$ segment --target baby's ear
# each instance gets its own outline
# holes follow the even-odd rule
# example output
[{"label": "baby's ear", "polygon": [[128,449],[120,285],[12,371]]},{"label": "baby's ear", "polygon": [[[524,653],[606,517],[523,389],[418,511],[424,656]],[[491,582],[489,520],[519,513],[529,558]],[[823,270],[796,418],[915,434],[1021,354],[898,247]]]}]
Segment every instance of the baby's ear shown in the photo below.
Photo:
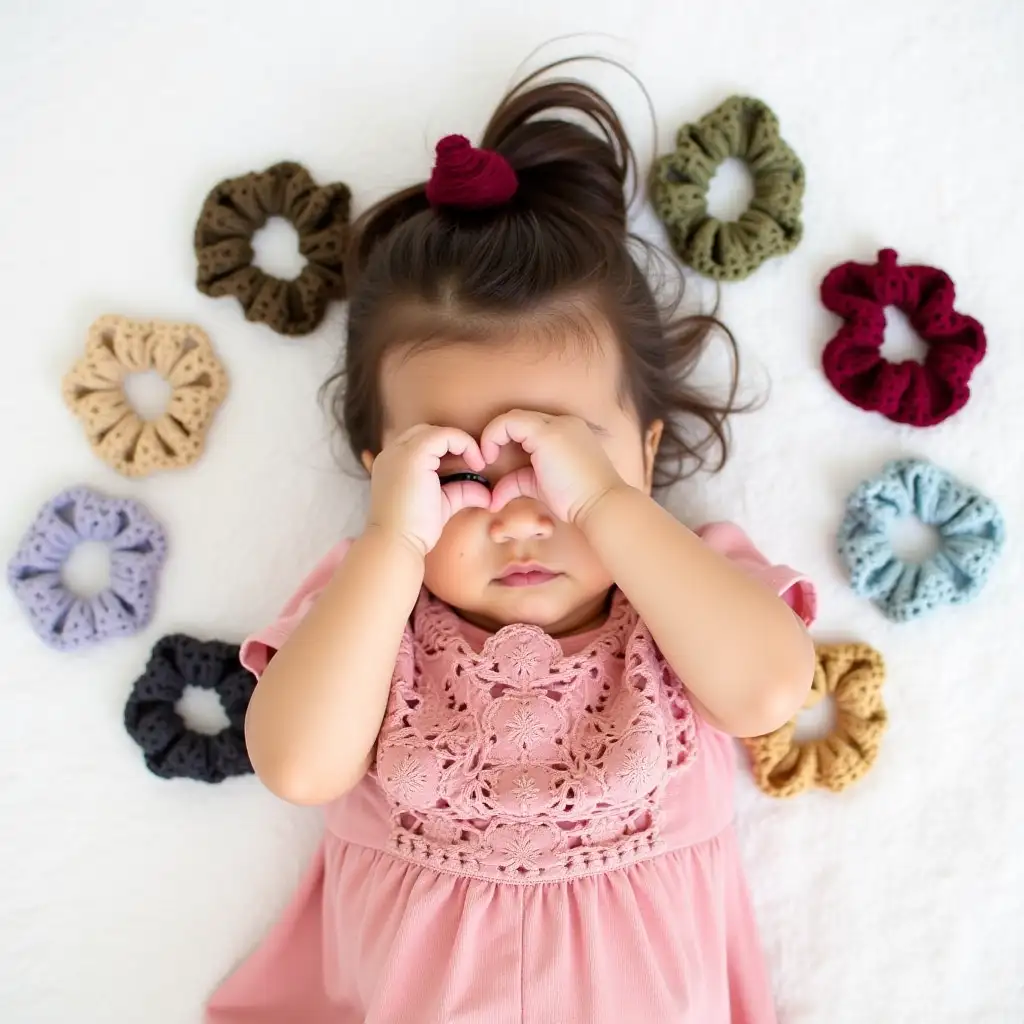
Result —
[{"label": "baby's ear", "polygon": [[361,456],[361,463],[369,476],[372,472],[372,468],[376,457],[369,450],[364,450]]},{"label": "baby's ear", "polygon": [[646,492],[650,495],[653,485],[653,475],[657,454],[664,431],[664,421],[655,419],[650,425],[645,433],[644,442],[645,481]]}]

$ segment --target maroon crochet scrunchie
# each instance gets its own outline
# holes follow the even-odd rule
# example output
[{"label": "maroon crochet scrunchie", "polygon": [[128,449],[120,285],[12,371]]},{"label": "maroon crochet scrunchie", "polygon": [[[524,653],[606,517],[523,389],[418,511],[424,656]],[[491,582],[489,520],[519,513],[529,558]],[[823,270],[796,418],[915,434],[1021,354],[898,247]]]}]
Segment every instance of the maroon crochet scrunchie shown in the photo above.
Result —
[{"label": "maroon crochet scrunchie", "polygon": [[[955,290],[952,280],[941,270],[926,266],[897,266],[897,252],[889,248],[879,252],[877,265],[847,262],[832,269],[821,284],[822,304],[847,321],[824,349],[822,360],[826,377],[842,396],[861,409],[879,412],[895,422],[922,427],[936,425],[962,408],[970,396],[969,379],[986,352],[986,335],[980,322],[953,309]],[[914,330],[929,345],[925,361],[888,362],[881,354],[886,323],[884,307],[895,306],[907,316]]]}]

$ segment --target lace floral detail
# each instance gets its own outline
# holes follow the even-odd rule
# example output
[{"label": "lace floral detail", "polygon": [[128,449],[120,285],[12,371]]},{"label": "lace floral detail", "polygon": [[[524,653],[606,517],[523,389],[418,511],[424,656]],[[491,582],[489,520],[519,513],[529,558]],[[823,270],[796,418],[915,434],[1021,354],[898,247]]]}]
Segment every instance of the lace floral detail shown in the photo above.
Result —
[{"label": "lace floral detail", "polygon": [[606,869],[659,850],[662,795],[670,776],[690,765],[696,753],[696,723],[687,696],[627,600],[616,593],[608,621],[591,645],[577,655],[564,656],[558,643],[536,626],[512,625],[491,636],[477,654],[461,634],[453,611],[424,592],[403,641],[377,749],[376,776],[392,808],[392,845],[403,855],[424,863],[519,880]]},{"label": "lace floral detail", "polygon": [[436,767],[425,758],[419,757],[416,752],[402,747],[396,747],[391,751],[386,751],[381,759],[385,766],[381,779],[399,802],[407,804],[414,804],[422,793],[432,791],[431,783],[436,784],[437,771]]}]

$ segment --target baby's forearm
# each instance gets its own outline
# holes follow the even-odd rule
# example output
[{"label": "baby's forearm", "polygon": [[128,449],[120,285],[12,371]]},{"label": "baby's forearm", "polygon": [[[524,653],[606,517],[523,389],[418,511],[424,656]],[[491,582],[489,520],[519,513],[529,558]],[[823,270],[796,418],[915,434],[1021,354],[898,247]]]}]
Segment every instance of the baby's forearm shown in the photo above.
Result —
[{"label": "baby's forearm", "polygon": [[371,529],[355,541],[317,602],[267,666],[252,696],[246,719],[246,743],[256,772],[269,789],[288,801],[306,804],[326,803],[348,791],[364,776],[386,710],[389,689],[402,636],[422,584],[424,568],[423,557],[397,535]]},{"label": "baby's forearm", "polygon": [[668,662],[713,723],[733,735],[756,735],[774,730],[796,712],[806,696],[814,673],[814,648],[801,622],[780,598],[710,548],[646,494],[631,488],[621,488],[605,495],[580,525],[617,584],[643,619]]}]

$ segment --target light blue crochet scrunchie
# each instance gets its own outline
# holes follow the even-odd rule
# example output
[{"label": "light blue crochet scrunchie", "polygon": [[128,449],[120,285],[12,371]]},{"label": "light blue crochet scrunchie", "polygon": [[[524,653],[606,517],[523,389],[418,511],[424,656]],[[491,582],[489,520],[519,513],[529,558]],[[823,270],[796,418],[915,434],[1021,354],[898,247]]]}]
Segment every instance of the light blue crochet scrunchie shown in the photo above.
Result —
[{"label": "light blue crochet scrunchie", "polygon": [[[890,462],[879,477],[864,482],[850,495],[838,537],[838,549],[848,569],[853,591],[872,600],[887,617],[898,622],[910,621],[941,605],[962,603],[974,597],[983,586],[1004,542],[1004,526],[1000,512],[992,501],[927,461],[909,459]],[[921,565],[896,558],[887,534],[892,522],[909,514],[936,528],[941,538],[941,549]]]}]

